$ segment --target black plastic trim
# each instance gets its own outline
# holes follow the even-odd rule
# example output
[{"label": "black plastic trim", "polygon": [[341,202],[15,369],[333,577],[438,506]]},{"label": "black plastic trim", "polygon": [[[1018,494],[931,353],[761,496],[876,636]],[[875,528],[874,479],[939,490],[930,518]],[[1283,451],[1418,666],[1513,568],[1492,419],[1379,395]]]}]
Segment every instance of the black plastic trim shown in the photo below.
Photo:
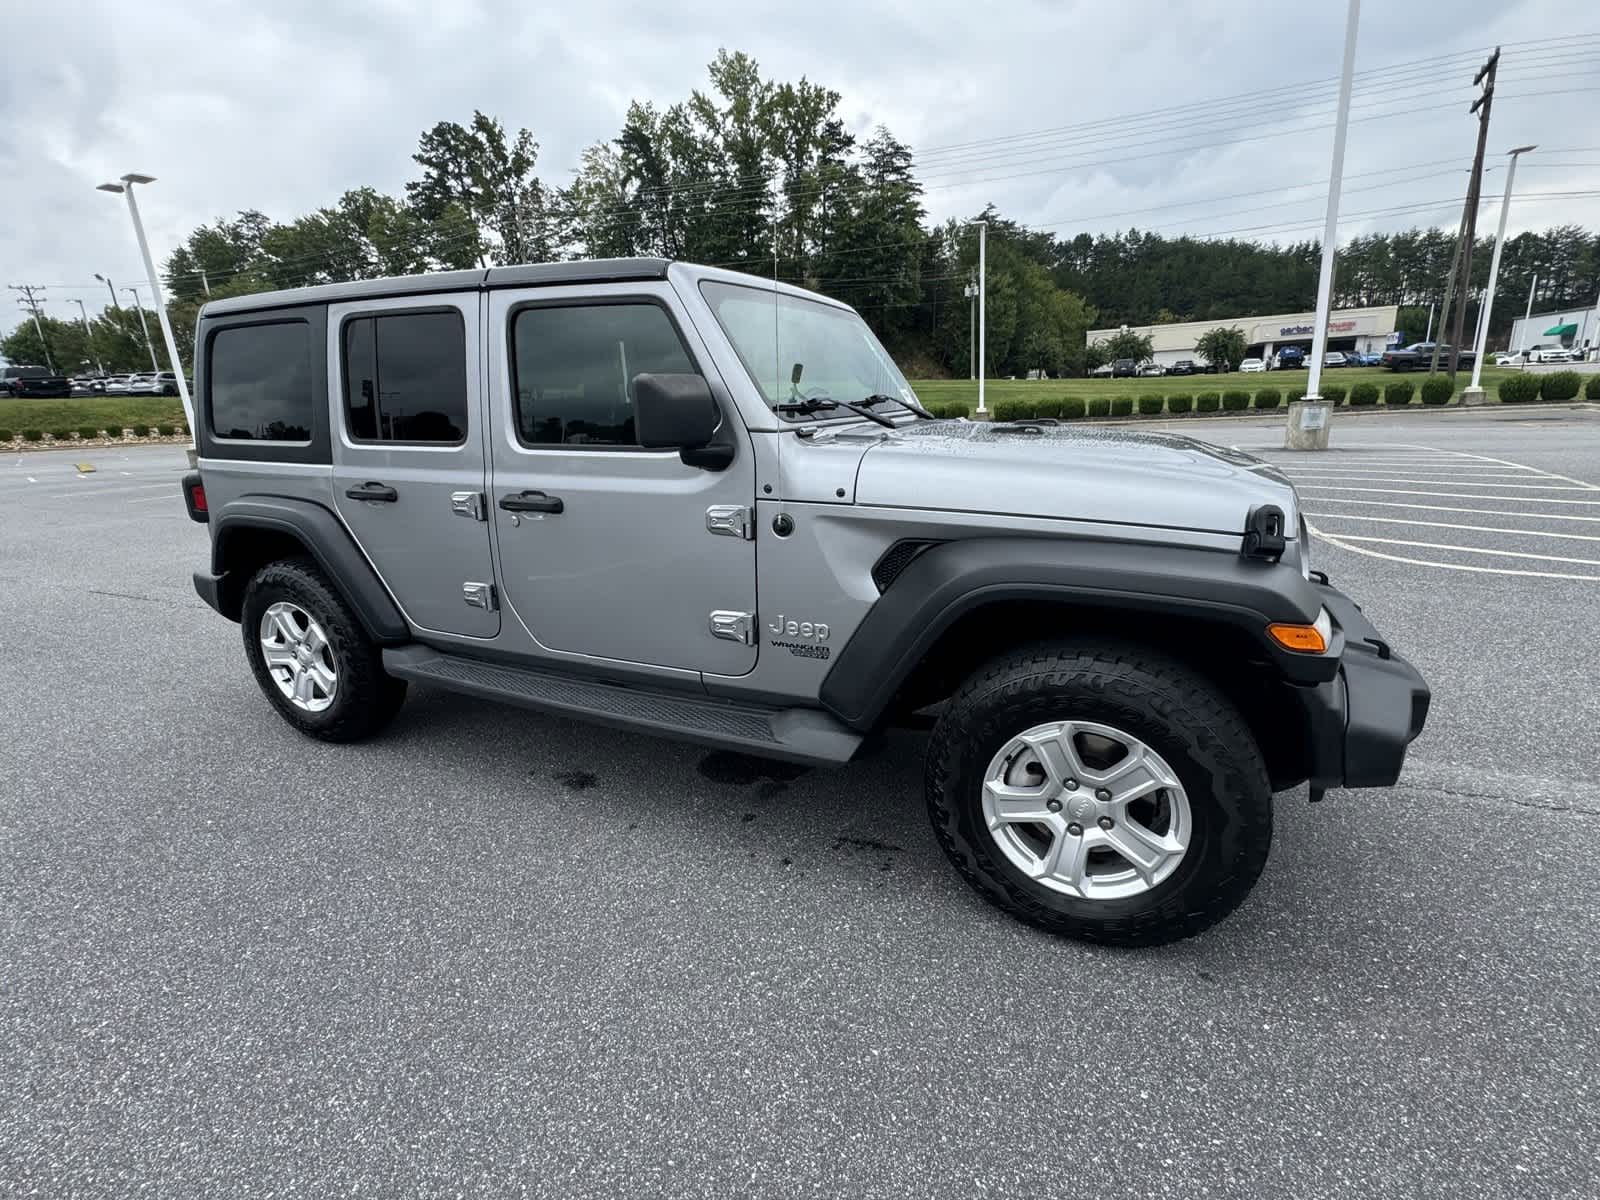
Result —
[{"label": "black plastic trim", "polygon": [[287,534],[303,545],[357,616],[370,638],[381,644],[395,644],[411,640],[411,629],[377,574],[338,519],[329,509],[308,500],[268,495],[248,495],[231,501],[213,513],[212,576],[218,579],[215,608],[225,616],[238,621],[247,579],[231,568],[238,562],[254,562],[246,546],[253,531]]},{"label": "black plastic trim", "polygon": [[981,606],[1002,601],[1044,600],[1213,622],[1245,632],[1287,681],[1314,685],[1334,679],[1345,638],[1338,634],[1326,655],[1309,655],[1282,650],[1265,635],[1270,622],[1311,623],[1323,607],[1317,589],[1292,568],[1246,559],[1226,551],[1082,540],[995,537],[945,542],[918,555],[897,577],[859,625],[829,671],[819,693],[823,706],[858,730],[873,727],[918,662],[957,619]]}]

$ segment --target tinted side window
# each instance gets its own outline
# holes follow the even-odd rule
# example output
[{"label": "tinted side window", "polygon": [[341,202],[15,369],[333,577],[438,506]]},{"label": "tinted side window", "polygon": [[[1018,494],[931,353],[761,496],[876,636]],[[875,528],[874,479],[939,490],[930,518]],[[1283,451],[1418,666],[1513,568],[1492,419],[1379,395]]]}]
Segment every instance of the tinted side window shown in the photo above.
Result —
[{"label": "tinted side window", "polygon": [[211,338],[208,377],[208,405],[213,434],[218,438],[284,441],[309,441],[311,437],[313,398],[310,328],[304,321],[225,327]]},{"label": "tinted side window", "polygon": [[360,317],[347,322],[344,330],[345,404],[350,437],[359,440],[458,443],[464,440],[468,423],[465,332],[461,315],[453,310]]},{"label": "tinted side window", "polygon": [[650,302],[524,309],[515,315],[513,327],[513,367],[519,439],[529,445],[636,445],[632,407],[632,379],[640,373],[698,373],[665,310]]}]

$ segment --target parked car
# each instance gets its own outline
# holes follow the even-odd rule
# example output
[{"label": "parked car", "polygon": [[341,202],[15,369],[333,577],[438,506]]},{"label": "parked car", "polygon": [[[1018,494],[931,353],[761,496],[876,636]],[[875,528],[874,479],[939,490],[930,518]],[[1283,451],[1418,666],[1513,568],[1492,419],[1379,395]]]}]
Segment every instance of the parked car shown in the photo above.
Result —
[{"label": "parked car", "polygon": [[1166,367],[1165,374],[1172,376],[1188,376],[1200,373],[1200,368],[1194,360],[1178,360]]},{"label": "parked car", "polygon": [[1252,356],[1241,360],[1238,370],[1243,373],[1258,373],[1266,371],[1266,364],[1262,358]]},{"label": "parked car", "polygon": [[120,375],[108,377],[103,388],[104,393],[110,395],[120,395],[129,394],[132,386],[139,376],[131,375]]},{"label": "parked car", "polygon": [[159,394],[158,372],[142,372],[130,376],[127,393],[133,395],[154,395]]},{"label": "parked car", "polygon": [[179,394],[178,377],[174,372],[164,371],[157,374],[152,382],[153,393],[165,396],[175,396]]},{"label": "parked car", "polygon": [[[1405,372],[1416,369],[1427,370],[1431,363],[1435,344],[1430,342],[1419,342],[1404,348],[1385,351],[1381,359],[1381,365],[1387,369],[1398,372]],[[1475,361],[1475,354],[1470,350],[1461,350],[1457,358],[1457,365],[1470,367]],[[1440,344],[1439,349],[1439,360],[1442,365],[1448,363],[1451,347]]]},{"label": "parked car", "polygon": [[1501,351],[1494,353],[1493,359],[1496,366],[1504,367],[1522,366],[1526,360],[1522,352]]},{"label": "parked car", "polygon": [[1132,358],[1123,358],[1114,361],[1112,372],[1113,377],[1136,377],[1138,373],[1138,366]]},{"label": "parked car", "polygon": [[1540,344],[1525,350],[1526,361],[1533,363],[1560,363],[1582,361],[1581,351],[1576,353],[1561,344]]},{"label": "parked car", "polygon": [[49,368],[27,365],[0,367],[0,393],[15,397],[69,397],[71,393],[71,383],[67,377],[54,374]]},{"label": "parked car", "polygon": [[[944,706],[927,745],[924,786],[936,839],[964,878],[990,903],[1043,929],[1100,943],[1150,946],[1198,933],[1243,902],[1269,856],[1274,790],[1393,785],[1428,713],[1428,686],[1353,602],[1312,569],[1295,487],[1249,455],[1162,433],[1031,425],[1031,437],[995,438],[1006,427],[929,417],[863,320],[835,300],[747,275],[653,258],[508,267],[214,300],[198,316],[199,469],[181,480],[188,513],[213,535],[194,587],[209,607],[243,627],[243,653],[268,705],[300,734],[334,744],[367,739],[393,720],[411,682],[604,724],[596,746],[642,734],[816,765],[843,765],[899,714]],[[782,345],[805,345],[780,386],[752,364],[770,361],[774,322]],[[324,773],[356,771],[396,748],[379,742],[359,758],[325,759]],[[1073,524],[1125,532],[1083,539]]]},{"label": "parked car", "polygon": [[1160,377],[1165,374],[1165,370],[1162,365],[1153,361],[1149,361],[1141,365],[1138,371],[1139,377]]},{"label": "parked car", "polygon": [[1275,360],[1277,369],[1299,369],[1304,367],[1305,361],[1305,351],[1297,346],[1286,346],[1276,352]]},{"label": "parked car", "polygon": [[1112,363],[1107,362],[1094,367],[1089,373],[1089,377],[1100,378],[1108,378],[1112,376],[1114,368]]}]

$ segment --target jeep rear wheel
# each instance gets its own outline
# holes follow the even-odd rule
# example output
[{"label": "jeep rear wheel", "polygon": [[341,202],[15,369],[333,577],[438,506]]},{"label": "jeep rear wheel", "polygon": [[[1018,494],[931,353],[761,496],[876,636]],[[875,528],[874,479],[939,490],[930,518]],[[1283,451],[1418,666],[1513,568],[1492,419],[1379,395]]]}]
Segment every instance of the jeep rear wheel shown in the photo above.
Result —
[{"label": "jeep rear wheel", "polygon": [[1017,651],[982,667],[953,697],[934,732],[926,760],[929,815],[943,849],[967,881],[996,906],[1051,932],[1106,944],[1153,945],[1188,937],[1223,918],[1243,901],[1265,864],[1271,837],[1271,793],[1262,756],[1240,713],[1220,692],[1188,668],[1142,646],[1065,640]]},{"label": "jeep rear wheel", "polygon": [[253,576],[244,595],[241,622],[246,653],[262,691],[289,723],[310,736],[333,742],[355,741],[377,732],[396,714],[405,696],[406,682],[388,675],[382,668],[381,651],[367,636],[353,613],[314,564],[304,558],[269,563]]}]

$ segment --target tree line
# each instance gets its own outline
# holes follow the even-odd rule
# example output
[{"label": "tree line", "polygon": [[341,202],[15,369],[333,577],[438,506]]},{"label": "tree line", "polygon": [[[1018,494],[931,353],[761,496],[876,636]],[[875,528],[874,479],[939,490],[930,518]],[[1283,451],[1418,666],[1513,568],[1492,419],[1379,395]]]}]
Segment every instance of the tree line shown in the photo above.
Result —
[{"label": "tree line", "polygon": [[[422,133],[412,157],[417,171],[398,196],[361,186],[324,207],[282,223],[252,209],[195,229],[164,262],[170,313],[183,354],[189,354],[197,310],[206,298],[390,275],[562,258],[653,255],[731,267],[822,291],[857,307],[911,376],[964,375],[969,370],[972,306],[965,293],[977,270],[976,219],[987,222],[987,371],[992,375],[1077,374],[1090,365],[1083,334],[1090,328],[1307,310],[1314,305],[1320,246],[1312,240],[1283,245],[1162,235],[1147,231],[1059,236],[1023,225],[989,206],[968,220],[929,224],[912,150],[882,126],[858,136],[845,126],[838,92],[807,80],[773,81],[744,53],[721,51],[709,66],[707,85],[668,105],[632,103],[616,136],[588,148],[572,181],[561,187],[541,179],[535,134],[477,111],[466,125],[444,120]],[[1341,250],[1334,280],[1337,306],[1400,304],[1406,334],[1420,338],[1426,305],[1441,298],[1455,242],[1452,232],[1415,229],[1355,238]],[[1591,303],[1600,274],[1600,237],[1578,226],[1562,226],[1508,240],[1491,334],[1504,333],[1537,275],[1536,308]],[[136,318],[112,311],[90,325],[45,321],[52,357],[74,370],[98,358],[111,371],[149,366]],[[0,343],[12,362],[44,360],[30,319]],[[1485,286],[1492,241],[1483,238],[1474,251],[1473,287]]]}]

